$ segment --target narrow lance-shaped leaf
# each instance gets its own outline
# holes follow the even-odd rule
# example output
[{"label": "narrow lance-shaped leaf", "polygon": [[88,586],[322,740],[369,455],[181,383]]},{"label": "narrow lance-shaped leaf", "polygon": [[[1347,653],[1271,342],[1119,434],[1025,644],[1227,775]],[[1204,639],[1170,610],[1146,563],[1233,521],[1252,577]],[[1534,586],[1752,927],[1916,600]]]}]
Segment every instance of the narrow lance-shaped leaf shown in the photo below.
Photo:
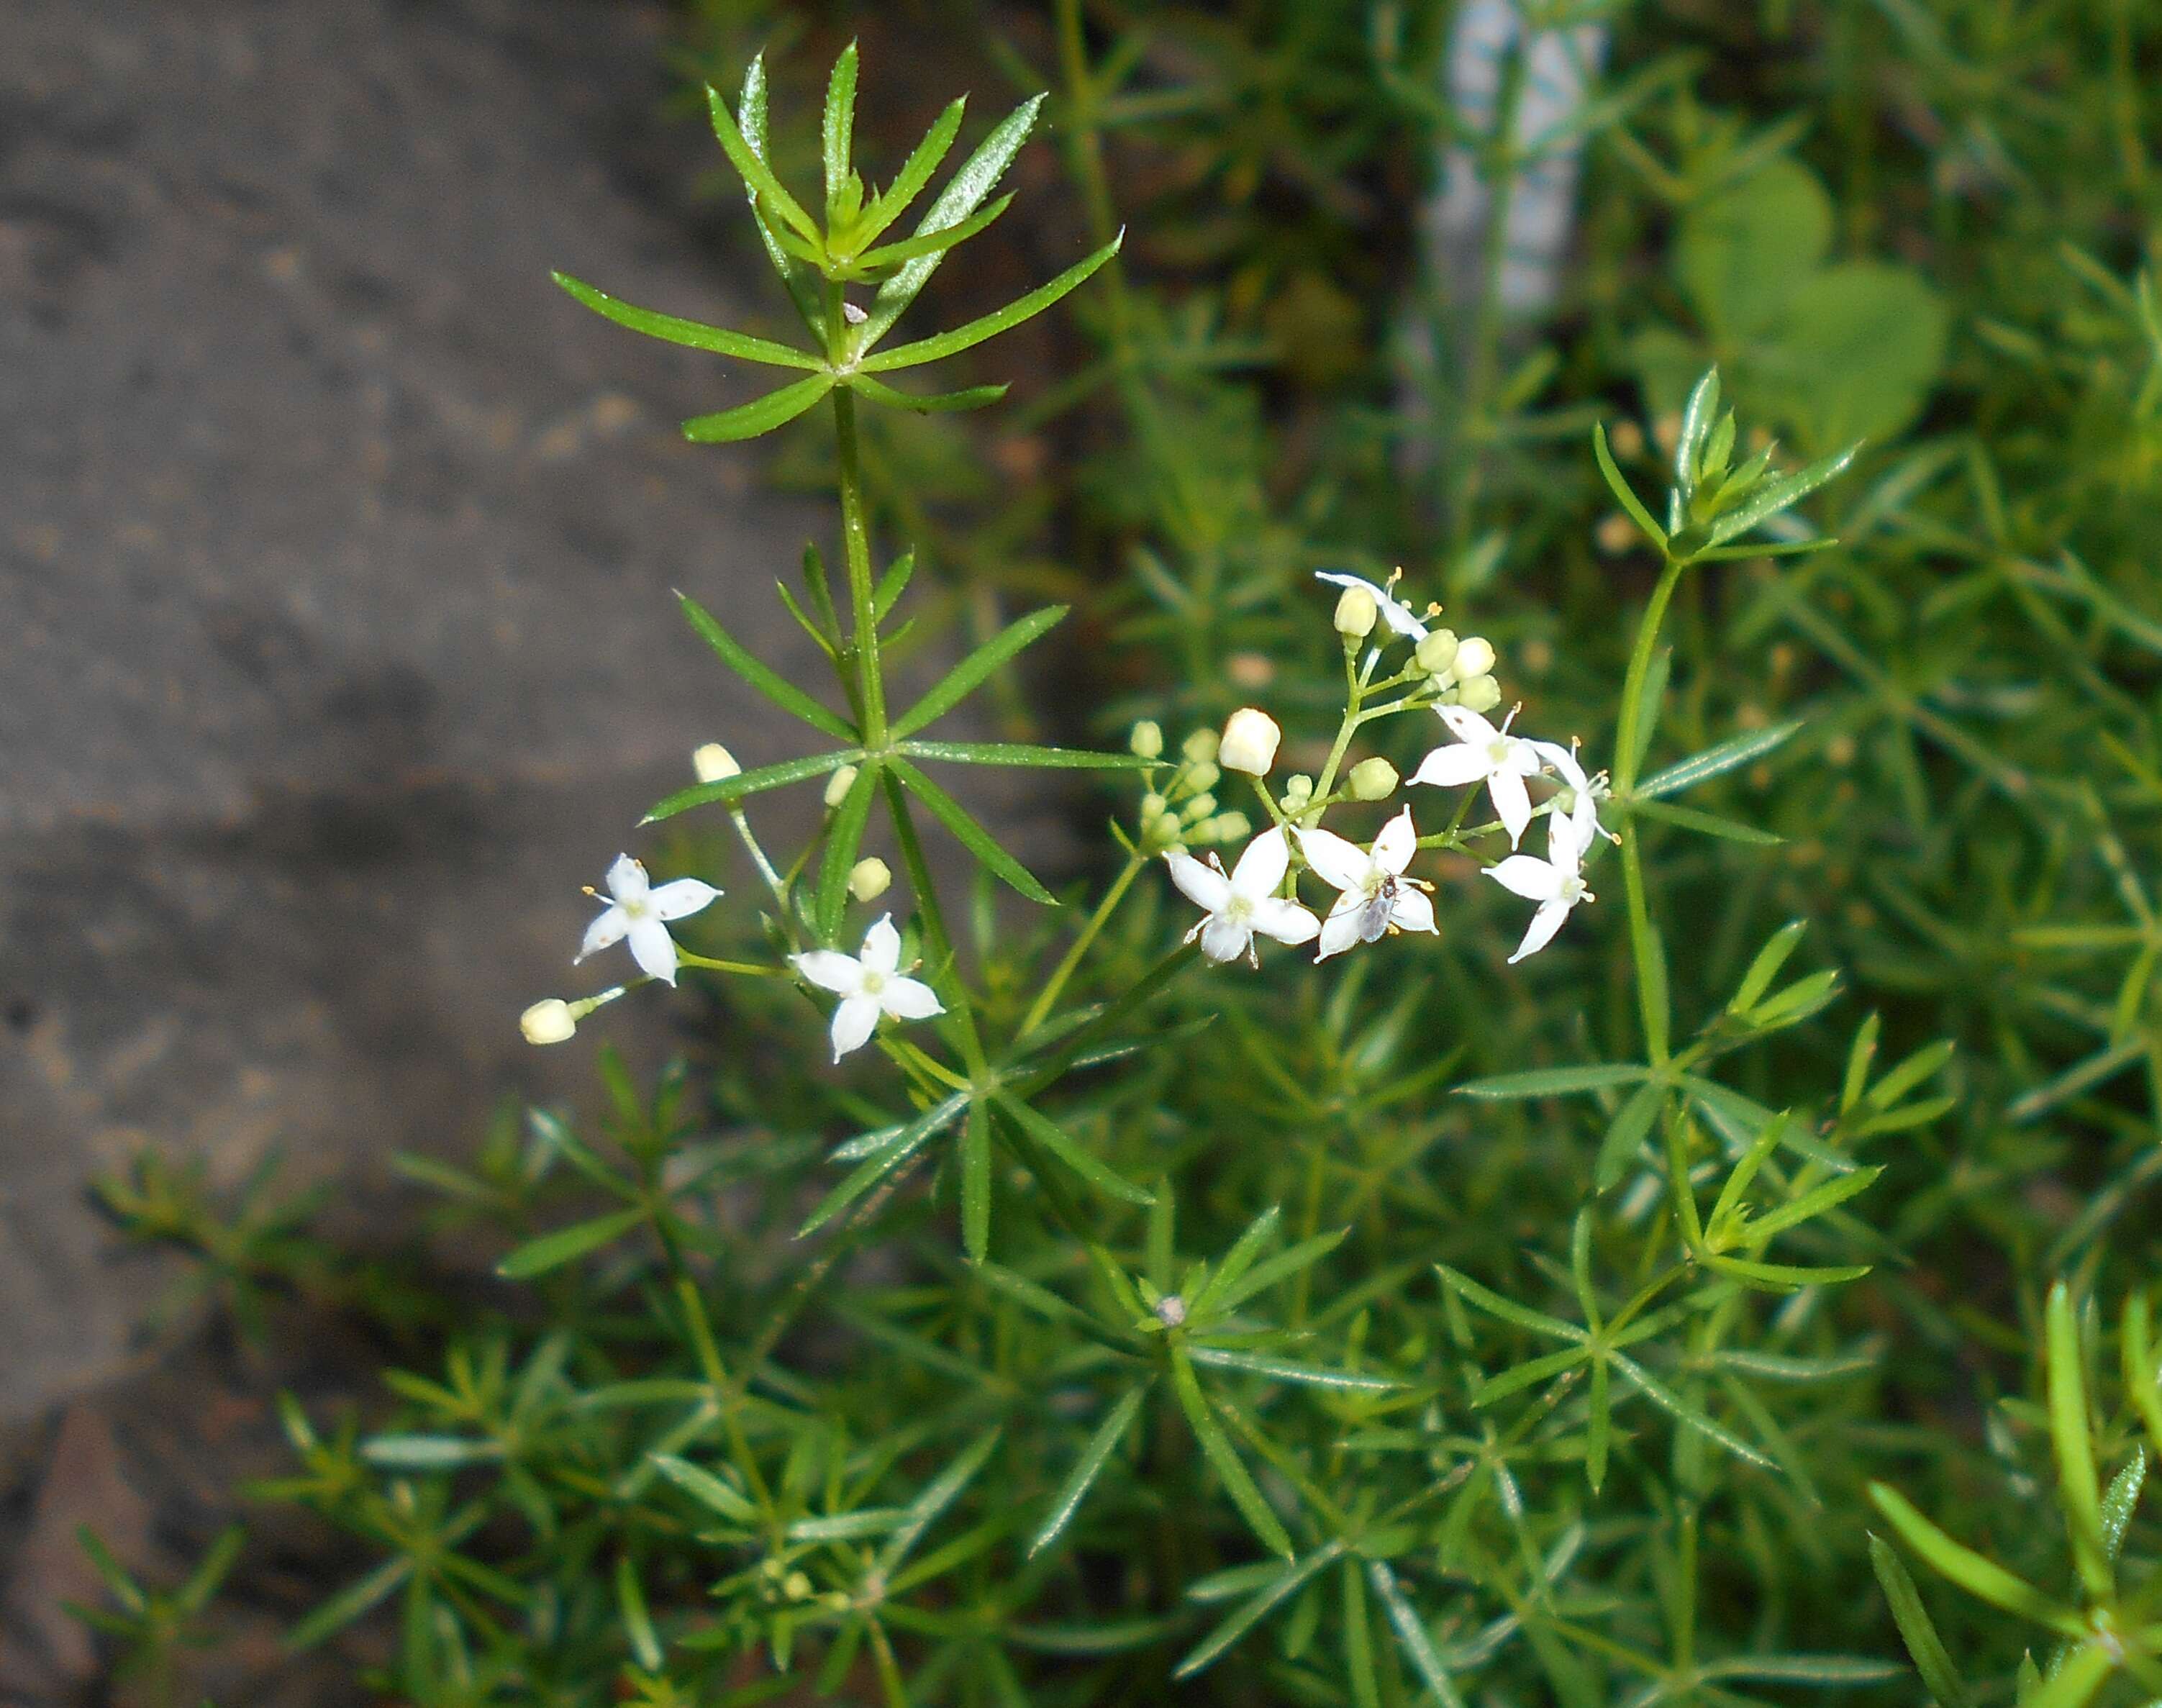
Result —
[{"label": "narrow lance-shaped leaf", "polygon": [[610,1242],[646,1220],[647,1212],[641,1205],[572,1225],[526,1242],[514,1249],[497,1265],[498,1274],[509,1279],[530,1279],[558,1267]]},{"label": "narrow lance-shaped leaf", "polygon": [[896,1528],[879,1556],[875,1570],[890,1578],[936,1518],[951,1505],[980,1469],[1000,1439],[1000,1430],[995,1427],[973,1443],[906,1508],[902,1523]]},{"label": "narrow lance-shaped leaf", "polygon": [[1050,1512],[1028,1544],[1027,1554],[1032,1557],[1056,1539],[1073,1522],[1087,1495],[1131,1426],[1146,1396],[1148,1387],[1142,1384],[1126,1392],[1100,1423],[1053,1498]]},{"label": "narrow lance-shaped leaf", "polygon": [[1382,1605],[1404,1657],[1443,1708],[1461,1708],[1461,1700],[1419,1615],[1405,1596],[1388,1564],[1380,1559],[1368,1562],[1366,1575]]},{"label": "narrow lance-shaped leaf", "polygon": [[1924,1682],[1940,1708],[1971,1708],[1972,1700],[1942,1642],[1913,1582],[1890,1545],[1872,1533],[1868,1538],[1872,1563],[1904,1643]]},{"label": "narrow lance-shaped leaf", "polygon": [[1693,387],[1685,407],[1675,447],[1674,479],[1685,504],[1695,496],[1696,466],[1716,416],[1720,399],[1720,383],[1716,366],[1707,369]]},{"label": "narrow lance-shaped leaf", "polygon": [[[781,233],[761,205],[757,189],[746,182],[745,191],[753,221],[765,249],[806,327],[815,336],[823,337],[822,309],[812,288],[791,263],[780,242]],[[762,55],[755,56],[746,70],[738,108],[739,128],[747,148],[763,162],[770,158],[767,138],[768,89]]]},{"label": "narrow lance-shaped leaf", "polygon": [[739,677],[787,712],[837,739],[854,742],[859,736],[851,724],[770,667],[743,645],[697,600],[679,593],[677,596],[687,619],[723,663]]},{"label": "narrow lance-shaped leaf", "polygon": [[1131,754],[1058,748],[1023,743],[956,741],[917,738],[901,742],[901,751],[911,757],[945,762],[1040,768],[1100,770],[1131,770],[1143,767],[1148,763]]},{"label": "narrow lance-shaped leaf", "polygon": [[556,271],[551,275],[558,286],[586,307],[633,331],[672,343],[769,364],[823,372],[826,364],[817,356],[775,342],[638,307],[618,300],[568,274]]},{"label": "narrow lance-shaped leaf", "polygon": [[995,841],[990,833],[951,797],[906,760],[897,758],[890,762],[892,773],[994,875],[1026,897],[1044,905],[1057,906],[1056,898]]},{"label": "narrow lance-shaped leaf", "polygon": [[964,220],[937,231],[926,232],[862,252],[850,264],[854,269],[871,271],[900,264],[928,256],[942,254],[987,229],[1010,206],[1015,197],[1010,193]]},{"label": "narrow lance-shaped leaf", "polygon": [[2047,1395],[2050,1433],[2075,1563],[2089,1596],[2101,1601],[2113,1592],[2113,1576],[2102,1539],[2099,1486],[2093,1455],[2079,1333],[2069,1289],[2061,1279],[2051,1288],[2045,1311]]},{"label": "narrow lance-shaped leaf", "polygon": [[1989,1559],[1957,1543],[1915,1509],[1903,1496],[1883,1484],[1870,1484],[1869,1496],[1904,1541],[1941,1575],[1980,1600],[2076,1638],[2086,1633],[2087,1627],[2076,1611],[2060,1605]]},{"label": "narrow lance-shaped leaf", "polygon": [[862,364],[868,371],[880,372],[917,365],[957,354],[1025,321],[1048,308],[1084,282],[1120,251],[1123,233],[1072,268],[1005,307],[943,334],[870,354]]},{"label": "narrow lance-shaped leaf", "polygon": [[1611,493],[1638,527],[1663,550],[1668,536],[1641,501],[1614,462],[1602,425],[1595,423],[1594,434],[1595,457],[1601,473]]},{"label": "narrow lance-shaped leaf", "polygon": [[1860,450],[1859,442],[1789,476],[1767,483],[1736,509],[1718,518],[1710,527],[1710,544],[1721,546],[1791,506],[1843,472]]},{"label": "narrow lance-shaped leaf", "polygon": [[878,765],[867,761],[860,767],[828,825],[814,906],[817,927],[822,941],[831,942],[838,931],[848,894],[849,880],[858,857],[873,802],[877,781]]},{"label": "narrow lance-shaped leaf", "polygon": [[822,121],[822,151],[826,200],[829,218],[838,203],[850,170],[853,129],[859,74],[858,44],[852,40],[835,61],[830,77]]},{"label": "narrow lance-shaped leaf", "polygon": [[971,1103],[963,1129],[959,1147],[964,1251],[972,1262],[981,1261],[987,1255],[990,1234],[991,1188],[991,1143],[987,1116],[981,1103]]},{"label": "narrow lance-shaped leaf", "polygon": [[1067,614],[1068,607],[1057,605],[1043,608],[1015,621],[964,658],[912,707],[893,721],[892,732],[897,738],[908,736],[957,706],[993,673],[1042,636]]},{"label": "narrow lance-shaped leaf", "polygon": [[643,824],[661,821],[694,807],[717,802],[731,802],[754,793],[818,776],[864,759],[860,749],[849,749],[780,762],[748,770],[715,782],[694,785],[669,796],[650,810],[640,822]]},{"label": "narrow lance-shaped leaf", "polygon": [[1199,1446],[1217,1472],[1232,1501],[1261,1541],[1271,1549],[1289,1559],[1294,1554],[1288,1535],[1222,1429],[1199,1383],[1185,1348],[1174,1346],[1172,1354],[1172,1372],[1174,1391]]},{"label": "narrow lance-shaped leaf", "polygon": [[1181,1660],[1174,1672],[1174,1679],[1183,1680],[1198,1674],[1225,1653],[1271,1611],[1297,1591],[1308,1580],[1342,1556],[1345,1545],[1340,1541],[1329,1543],[1300,1560],[1287,1565]]},{"label": "narrow lance-shaped leaf", "polygon": [[650,1462],[672,1484],[708,1508],[732,1523],[749,1526],[759,1523],[760,1511],[745,1496],[712,1473],[672,1454],[655,1454]]},{"label": "narrow lance-shaped leaf", "polygon": [[1603,1193],[1618,1183],[1637,1156],[1653,1125],[1659,1115],[1667,1088],[1658,1081],[1648,1081],[1637,1088],[1618,1110],[1601,1145],[1593,1166],[1595,1190]]},{"label": "narrow lance-shaped leaf", "polygon": [[887,385],[859,371],[849,376],[844,383],[848,389],[881,406],[916,414],[951,413],[964,412],[986,407],[1000,400],[1010,389],[1006,384],[988,384],[943,394],[912,394]]},{"label": "narrow lance-shaped leaf", "polygon": [[1640,1082],[1648,1077],[1649,1070],[1640,1064],[1587,1064],[1520,1072],[1484,1078],[1455,1087],[1455,1094],[1485,1099],[1511,1099],[1578,1094]]},{"label": "narrow lance-shaped leaf", "polygon": [[754,437],[772,431],[807,412],[832,391],[837,379],[831,372],[821,372],[736,408],[686,420],[681,426],[685,438],[696,443],[730,442]]},{"label": "narrow lance-shaped leaf", "polygon": [[870,243],[888,227],[924,188],[948,152],[962,123],[966,107],[965,96],[949,103],[922,138],[888,188],[874,199],[856,226],[856,237],[859,242]]},{"label": "narrow lance-shaped leaf", "polygon": [[1633,794],[1637,799],[1653,799],[1681,791],[1728,771],[1744,766],[1781,747],[1804,727],[1801,720],[1794,720],[1763,729],[1745,732],[1663,769],[1638,784]]},{"label": "narrow lance-shaped leaf", "polygon": [[717,139],[745,183],[760,201],[807,243],[817,243],[821,239],[817,225],[781,183],[764,159],[750,147],[718,90],[708,86],[708,112]]},{"label": "narrow lance-shaped leaf", "polygon": [[1153,1194],[1131,1183],[1068,1137],[1060,1126],[1021,1099],[1003,1093],[996,1097],[996,1107],[1064,1165],[1107,1195],[1138,1205],[1150,1205],[1157,1201]]},{"label": "narrow lance-shaped leaf", "polygon": [[[1045,97],[1042,93],[1025,102],[999,124],[956,173],[918,223],[918,235],[939,231],[969,217],[992,191],[1026,140]],[[877,292],[864,323],[859,327],[851,348],[859,353],[871,349],[913,300],[944,257],[942,251],[917,258],[904,264]]]}]

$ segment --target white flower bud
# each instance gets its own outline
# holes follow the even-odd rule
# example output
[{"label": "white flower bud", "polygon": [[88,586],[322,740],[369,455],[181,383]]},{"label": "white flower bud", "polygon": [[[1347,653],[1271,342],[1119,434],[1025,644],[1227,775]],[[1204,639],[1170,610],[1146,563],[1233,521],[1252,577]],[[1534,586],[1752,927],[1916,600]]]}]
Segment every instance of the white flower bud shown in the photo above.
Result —
[{"label": "white flower bud", "polygon": [[1189,787],[1198,792],[1214,789],[1220,777],[1220,770],[1214,762],[1204,761],[1191,765],[1186,771],[1185,781]]},{"label": "white flower bud", "polygon": [[708,784],[723,781],[740,774],[742,768],[727,748],[718,743],[708,743],[697,749],[692,756],[695,774],[699,782]]},{"label": "white flower bud", "polygon": [[1387,760],[1377,755],[1367,758],[1352,767],[1348,778],[1352,798],[1363,802],[1378,801],[1386,798],[1397,789],[1400,775]]},{"label": "white flower bud", "polygon": [[1417,644],[1415,656],[1418,667],[1430,676],[1437,676],[1450,671],[1454,666],[1459,652],[1459,640],[1452,630],[1439,629],[1431,631]]},{"label": "white flower bud", "polygon": [[838,808],[848,795],[858,776],[858,768],[853,765],[843,765],[833,773],[824,791],[824,804],[829,809]]},{"label": "white flower bud", "polygon": [[1460,683],[1459,703],[1470,710],[1482,713],[1491,710],[1501,703],[1501,695],[1497,681],[1491,675],[1479,675],[1469,678]]},{"label": "white flower bud", "polygon": [[867,857],[858,861],[851,870],[848,882],[849,893],[859,902],[869,902],[884,893],[890,886],[891,872],[885,862],[876,857]]},{"label": "white flower bud", "polygon": [[1168,1294],[1162,1297],[1156,1305],[1154,1313],[1160,1323],[1166,1328],[1174,1328],[1183,1325],[1187,1319],[1187,1308],[1182,1298],[1177,1294]]},{"label": "white flower bud", "polygon": [[1194,731],[1186,738],[1183,744],[1183,753],[1188,761],[1197,764],[1215,762],[1219,755],[1219,739],[1216,732],[1210,728]]},{"label": "white flower bud", "polygon": [[1163,736],[1161,726],[1151,719],[1136,723],[1130,734],[1129,749],[1134,755],[1145,760],[1154,760],[1161,756],[1163,750]]},{"label": "white flower bud", "polygon": [[520,1028],[529,1044],[544,1046],[566,1042],[574,1035],[577,1021],[568,1004],[560,999],[551,998],[535,1002],[521,1013]]},{"label": "white flower bud", "polygon": [[1460,681],[1491,674],[1497,656],[1491,645],[1482,637],[1472,636],[1460,641],[1452,667]]},{"label": "white flower bud", "polygon": [[1283,800],[1286,806],[1294,810],[1307,802],[1312,796],[1314,786],[1313,779],[1304,774],[1296,774],[1287,781],[1283,793]]},{"label": "white flower bud", "polygon": [[1340,596],[1334,614],[1334,626],[1340,634],[1351,640],[1363,639],[1371,633],[1378,619],[1378,605],[1371,592],[1364,587],[1355,586],[1345,588]]},{"label": "white flower bud", "polygon": [[1272,766],[1282,732],[1274,719],[1256,708],[1246,708],[1234,713],[1225,727],[1216,758],[1223,768],[1240,771],[1258,777],[1266,776]]}]

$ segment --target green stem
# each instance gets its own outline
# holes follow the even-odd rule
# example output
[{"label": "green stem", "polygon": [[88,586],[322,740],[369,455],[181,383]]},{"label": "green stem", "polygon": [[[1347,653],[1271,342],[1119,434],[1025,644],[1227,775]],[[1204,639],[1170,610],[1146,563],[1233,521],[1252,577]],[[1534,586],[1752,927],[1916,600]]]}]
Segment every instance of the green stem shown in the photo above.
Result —
[{"label": "green stem", "polygon": [[1669,558],[1642,615],[1625,677],[1616,736],[1613,793],[1626,804],[1619,834],[1629,928],[1642,1021],[1649,1061],[1653,1067],[1663,1066],[1669,1052],[1663,954],[1652,928],[1645,890],[1636,821],[1626,807],[1637,778],[1646,687],[1660,628],[1686,563]]},{"label": "green stem", "polygon": [[948,932],[930,870],[916,831],[904,786],[890,771],[881,777],[896,838],[916,899],[932,963],[938,971],[938,989],[948,998],[960,1032],[963,1056],[971,1078],[979,1081],[988,1074],[988,1065],[964,980],[960,975],[953,942]]},{"label": "green stem", "polygon": [[1027,1012],[1016,1035],[1024,1037],[1042,1025],[1050,1015],[1063,988],[1148,859],[1137,849],[1130,858]]},{"label": "green stem", "polygon": [[864,745],[876,750],[885,744],[887,729],[868,525],[864,502],[863,481],[854,394],[843,386],[833,391],[838,468],[838,480],[846,565],[864,720]]}]

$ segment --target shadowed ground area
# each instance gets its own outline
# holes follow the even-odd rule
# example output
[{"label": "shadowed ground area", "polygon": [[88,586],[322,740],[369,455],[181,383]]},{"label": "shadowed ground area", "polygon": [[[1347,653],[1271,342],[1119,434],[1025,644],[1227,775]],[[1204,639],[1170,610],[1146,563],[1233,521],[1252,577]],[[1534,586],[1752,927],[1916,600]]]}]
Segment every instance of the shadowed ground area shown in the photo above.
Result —
[{"label": "shadowed ground area", "polygon": [[90,1594],[73,1564],[68,1477],[95,1492],[114,1481],[112,1397],[54,1408],[128,1369],[132,1332],[163,1280],[155,1264],[118,1263],[83,1183],[151,1142],[235,1181],[276,1147],[296,1175],[379,1185],[388,1150],[466,1144],[502,1092],[582,1085],[591,1051],[531,1052],[514,1029],[523,1003],[575,985],[567,964],[595,881],[645,805],[687,781],[690,746],[718,737],[755,764],[800,744],[680,624],[671,588],[702,596],[796,681],[820,662],[769,589],[827,514],[757,491],[751,454],[682,444],[674,420],[744,400],[758,378],[605,326],[550,285],[556,266],[682,313],[741,319],[698,245],[692,185],[713,164],[709,138],[663,121],[659,7],[556,0],[14,0],[0,12],[0,1418],[14,1424],[8,1687],[30,1700],[83,1668],[81,1643],[50,1610],[56,1593]]}]

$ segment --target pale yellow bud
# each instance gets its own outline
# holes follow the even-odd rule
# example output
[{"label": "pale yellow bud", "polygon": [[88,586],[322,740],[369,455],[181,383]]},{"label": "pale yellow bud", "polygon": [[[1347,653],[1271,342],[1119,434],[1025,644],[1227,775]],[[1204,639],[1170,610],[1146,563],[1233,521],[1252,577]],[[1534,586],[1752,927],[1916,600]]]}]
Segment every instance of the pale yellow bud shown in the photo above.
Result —
[{"label": "pale yellow bud", "polygon": [[1130,734],[1130,750],[1136,755],[1146,760],[1156,760],[1163,751],[1163,736],[1161,726],[1151,719],[1136,723]]},{"label": "pale yellow bud", "polygon": [[859,903],[873,901],[885,891],[891,884],[891,872],[885,862],[876,857],[867,857],[858,861],[851,870],[848,882],[849,893]]},{"label": "pale yellow bud", "polygon": [[727,748],[718,743],[708,743],[697,749],[692,756],[695,774],[699,782],[708,784],[718,782],[739,775],[743,769]]},{"label": "pale yellow bud", "polygon": [[1378,619],[1378,605],[1371,592],[1366,588],[1355,586],[1345,588],[1340,598],[1334,615],[1334,625],[1338,632],[1349,639],[1360,640],[1371,633]]},{"label": "pale yellow bud", "polygon": [[569,1005],[559,999],[550,998],[538,1001],[528,1007],[520,1016],[520,1027],[527,1042],[539,1047],[562,1042],[573,1037],[577,1023]]},{"label": "pale yellow bud", "polygon": [[1348,781],[1353,798],[1365,802],[1385,799],[1397,789],[1400,776],[1389,760],[1377,755],[1361,760],[1350,770]]},{"label": "pale yellow bud", "polygon": [[1219,843],[1228,843],[1245,840],[1251,833],[1251,822],[1244,812],[1235,810],[1218,815],[1201,828],[1209,833],[1206,839]]},{"label": "pale yellow bud", "polygon": [[1459,640],[1452,630],[1439,629],[1431,631],[1418,641],[1415,652],[1416,661],[1420,669],[1430,675],[1440,675],[1453,669],[1459,650]]},{"label": "pale yellow bud", "polygon": [[1282,733],[1277,723],[1264,712],[1247,707],[1234,713],[1225,724],[1216,759],[1224,768],[1240,771],[1257,777],[1266,776],[1272,766]]},{"label": "pale yellow bud", "polygon": [[1204,761],[1189,767],[1186,773],[1185,781],[1190,788],[1197,791],[1204,791],[1214,788],[1220,777],[1220,769],[1213,762]]},{"label": "pale yellow bud", "polygon": [[1498,683],[1491,675],[1481,675],[1471,677],[1461,682],[1458,689],[1460,703],[1468,709],[1482,714],[1492,709],[1500,703],[1501,694]]},{"label": "pale yellow bud", "polygon": [[1182,750],[1186,760],[1197,764],[1214,762],[1218,759],[1219,740],[1217,734],[1212,728],[1195,730],[1184,739]]},{"label": "pale yellow bud", "polygon": [[1195,823],[1211,816],[1216,810],[1218,803],[1213,793],[1205,792],[1193,798],[1183,807],[1181,816],[1187,823]]},{"label": "pale yellow bud", "polygon": [[1460,682],[1491,674],[1496,659],[1495,648],[1483,637],[1473,636],[1460,641],[1452,668]]},{"label": "pale yellow bud", "polygon": [[858,776],[858,768],[853,765],[843,765],[833,774],[825,789],[823,798],[825,806],[830,809],[838,808],[848,795]]}]

